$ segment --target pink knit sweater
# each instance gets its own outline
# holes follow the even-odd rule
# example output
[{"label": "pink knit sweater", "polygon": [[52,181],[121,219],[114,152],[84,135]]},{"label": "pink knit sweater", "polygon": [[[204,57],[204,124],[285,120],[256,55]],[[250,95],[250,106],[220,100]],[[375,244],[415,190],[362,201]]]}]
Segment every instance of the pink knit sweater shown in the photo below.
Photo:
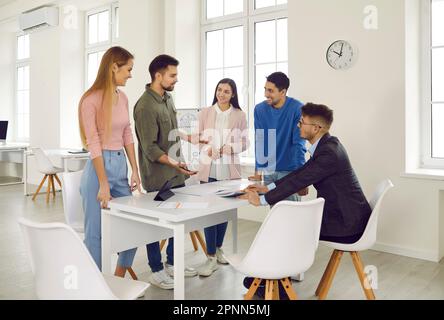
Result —
[{"label": "pink knit sweater", "polygon": [[117,105],[113,106],[112,119],[112,132],[110,137],[107,142],[104,142],[104,138],[105,132],[103,120],[99,115],[99,111],[102,103],[102,91],[95,92],[88,96],[83,102],[81,106],[81,115],[86,137],[88,150],[90,151],[91,159],[94,159],[102,155],[102,150],[117,151],[130,144],[134,143],[129,118],[128,98],[123,92],[119,90],[119,97]]}]

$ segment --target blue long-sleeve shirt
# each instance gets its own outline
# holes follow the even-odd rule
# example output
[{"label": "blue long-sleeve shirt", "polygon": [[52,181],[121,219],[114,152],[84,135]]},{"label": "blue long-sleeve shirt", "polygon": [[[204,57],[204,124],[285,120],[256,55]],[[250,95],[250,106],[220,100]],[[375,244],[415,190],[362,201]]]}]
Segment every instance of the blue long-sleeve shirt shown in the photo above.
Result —
[{"label": "blue long-sleeve shirt", "polygon": [[[255,136],[256,156],[256,170],[271,173],[275,171],[293,171],[299,168],[305,164],[306,142],[300,136],[300,130],[297,125],[301,117],[301,107],[304,105],[299,101],[288,96],[285,103],[282,108],[276,109],[271,106],[265,101],[257,105],[254,112],[255,128],[256,138]],[[269,144],[269,139],[272,143],[276,137],[276,145],[273,143]],[[271,130],[275,129],[275,134]]]}]

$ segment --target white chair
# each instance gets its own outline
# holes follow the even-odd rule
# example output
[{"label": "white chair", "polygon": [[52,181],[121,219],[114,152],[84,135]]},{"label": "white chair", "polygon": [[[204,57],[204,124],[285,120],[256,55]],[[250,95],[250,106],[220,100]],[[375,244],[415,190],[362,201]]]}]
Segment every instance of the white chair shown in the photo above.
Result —
[{"label": "white chair", "polygon": [[73,229],[66,225],[60,223],[38,224],[22,218],[19,222],[23,233],[29,256],[34,277],[37,297],[44,300],[132,300],[136,299],[150,286],[146,283],[112,276],[102,275],[82,241]]},{"label": "white chair", "polygon": [[296,300],[297,296],[292,286],[289,278],[293,275],[303,273],[312,266],[319,241],[324,203],[324,199],[320,198],[313,201],[302,202],[284,201],[275,205],[267,216],[256,236],[248,252],[244,258],[239,255],[228,256],[227,259],[233,267],[243,274],[255,278],[244,300],[251,300],[256,292],[262,280],[266,280],[265,295],[265,300],[279,300],[279,293],[278,286],[280,281],[291,300]]},{"label": "white chair", "polygon": [[364,232],[360,239],[356,243],[350,244],[345,244],[323,241],[320,242],[334,250],[321,280],[316,291],[316,296],[318,296],[320,300],[324,300],[326,298],[339,264],[344,252],[349,252],[351,256],[362,287],[368,300],[375,300],[375,296],[371,286],[371,284],[364,271],[364,267],[359,252],[370,249],[376,243],[378,218],[382,201],[385,195],[389,189],[393,188],[392,182],[388,179],[379,184],[373,196],[369,202],[372,212]]},{"label": "white chair", "polygon": [[[84,212],[82,206],[82,199],[80,193],[80,187],[83,171],[69,173],[65,172],[61,174],[62,186],[62,192],[64,211],[65,219],[67,224],[71,227],[77,232],[82,234],[83,238],[84,228]],[[138,280],[136,275],[132,268],[126,269],[134,280]]]},{"label": "white chair", "polygon": [[49,201],[51,190],[52,189],[54,200],[56,195],[55,193],[54,178],[56,179],[60,187],[62,187],[59,179],[57,173],[63,172],[62,168],[55,167],[47,156],[41,148],[31,148],[36,158],[38,170],[45,175],[44,176],[39,186],[32,199],[34,201],[41,189],[47,178],[48,180],[46,203],[50,202]]},{"label": "white chair", "polygon": [[80,187],[83,171],[69,173],[65,172],[61,174],[62,190],[62,194],[64,210],[65,218],[68,225],[72,227],[75,231],[80,233],[84,233],[84,214],[82,206],[82,201],[80,193]]}]

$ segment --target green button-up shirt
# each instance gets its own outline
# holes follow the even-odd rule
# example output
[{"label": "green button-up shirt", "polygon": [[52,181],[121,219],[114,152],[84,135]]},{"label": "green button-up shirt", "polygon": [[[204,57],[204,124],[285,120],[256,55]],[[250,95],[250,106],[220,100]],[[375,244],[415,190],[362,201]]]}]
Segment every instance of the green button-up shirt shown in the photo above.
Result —
[{"label": "green button-up shirt", "polygon": [[[138,101],[135,106],[134,111],[135,129],[139,144],[138,149],[139,165],[143,188],[149,192],[159,191],[165,182],[177,176],[174,180],[173,187],[183,185],[189,176],[181,174],[175,169],[156,161],[165,154],[178,161],[183,161],[180,146],[180,138],[177,134],[173,136],[173,141],[169,141],[170,132],[178,128],[177,117],[177,112],[171,95],[167,93],[162,97],[150,88],[148,83],[145,92]],[[172,150],[174,154],[170,154]]]}]

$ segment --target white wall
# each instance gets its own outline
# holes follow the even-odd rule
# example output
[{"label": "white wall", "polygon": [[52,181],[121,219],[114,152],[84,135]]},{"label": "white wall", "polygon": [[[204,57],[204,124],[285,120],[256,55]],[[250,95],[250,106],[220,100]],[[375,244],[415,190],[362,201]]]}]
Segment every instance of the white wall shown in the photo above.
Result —
[{"label": "white wall", "polygon": [[[58,51],[60,52],[59,74],[60,84],[59,98],[60,148],[81,148],[81,141],[79,133],[78,116],[78,104],[84,90],[85,76],[84,78],[85,64],[84,65],[85,57],[84,47],[85,35],[85,12],[80,10],[71,11],[71,4],[69,3],[60,7],[60,38]],[[70,17],[71,13],[73,16],[72,20]]]},{"label": "white wall", "polygon": [[[390,252],[437,261],[442,257],[443,253],[440,249],[440,229],[439,191],[444,187],[444,182],[403,178],[399,175],[405,171],[406,134],[405,121],[406,117],[405,22],[404,16],[405,4],[403,0],[374,0],[371,4],[376,5],[379,11],[379,30],[369,31],[363,28],[364,15],[363,10],[369,3],[363,0],[314,0],[306,1],[289,1],[289,35],[290,76],[297,91],[296,96],[303,100],[327,104],[335,110],[335,122],[332,133],[340,138],[348,152],[353,165],[366,194],[371,195],[378,182],[389,177],[395,185],[395,189],[390,192],[384,202],[380,219],[377,248]],[[335,71],[328,66],[325,60],[326,49],[333,41],[340,39],[349,40],[359,48],[359,60],[351,70],[345,72]]]},{"label": "white wall", "polygon": [[60,146],[60,89],[61,85],[60,76],[60,27],[55,28],[50,28],[41,32],[36,32],[31,35],[30,40],[31,53],[30,74],[30,145],[41,147],[45,149],[56,148]]},{"label": "white wall", "polygon": [[133,0],[120,1],[120,35],[119,44],[135,55],[135,63],[133,71],[133,78],[128,81],[127,85],[123,90],[128,94],[130,109],[130,118],[133,119],[132,114],[133,107],[145,90],[145,85],[151,82],[151,80],[148,69],[150,63],[154,57],[162,53],[164,49],[164,40],[165,34],[163,28],[158,27],[164,25],[163,11],[164,13],[164,5],[163,0],[149,0],[145,1]]},{"label": "white wall", "polygon": [[200,105],[201,67],[200,32],[201,0],[165,0],[165,11],[166,15],[165,24],[165,51],[173,55],[180,61],[179,72],[179,82],[176,86],[175,93],[175,100],[177,109],[198,108],[203,107]]}]

